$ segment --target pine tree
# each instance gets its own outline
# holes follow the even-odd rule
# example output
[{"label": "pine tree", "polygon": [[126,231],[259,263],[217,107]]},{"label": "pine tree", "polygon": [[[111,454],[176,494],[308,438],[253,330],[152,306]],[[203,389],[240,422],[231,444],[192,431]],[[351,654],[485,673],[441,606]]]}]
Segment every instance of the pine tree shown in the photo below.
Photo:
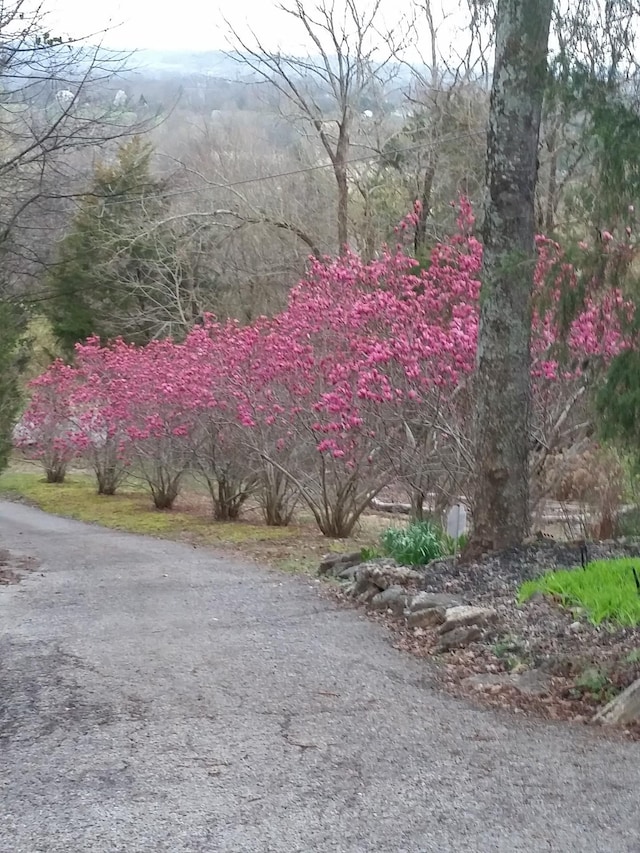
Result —
[{"label": "pine tree", "polygon": [[158,244],[150,227],[163,211],[163,183],[151,176],[152,147],[137,137],[120,148],[115,163],[97,165],[92,184],[82,201],[68,233],[62,242],[57,262],[53,267],[49,278],[53,297],[47,310],[55,335],[64,349],[71,352],[75,343],[91,335],[106,339],[121,334],[133,341],[146,342],[150,336],[145,300],[140,285],[158,269]]}]

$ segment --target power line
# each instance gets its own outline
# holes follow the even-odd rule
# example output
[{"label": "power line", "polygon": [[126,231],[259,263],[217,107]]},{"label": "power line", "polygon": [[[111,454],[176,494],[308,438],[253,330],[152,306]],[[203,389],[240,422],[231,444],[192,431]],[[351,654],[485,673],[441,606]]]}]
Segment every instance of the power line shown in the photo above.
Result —
[{"label": "power line", "polygon": [[[333,168],[333,164],[329,162],[266,175],[249,178],[243,178],[229,182],[221,183],[205,180],[205,187],[195,187],[173,191],[154,196],[160,200],[165,200],[199,193],[207,186],[223,190],[245,185],[257,184],[262,182],[296,176]],[[470,131],[456,135],[444,136],[433,143],[423,142],[393,151],[394,155],[398,156],[432,146],[436,144],[448,143],[485,135],[485,130],[481,131]],[[385,155],[380,152],[349,159],[345,162],[345,166],[385,159]],[[109,204],[130,204],[130,200],[113,198]],[[89,193],[78,193],[78,199],[96,194]]]}]

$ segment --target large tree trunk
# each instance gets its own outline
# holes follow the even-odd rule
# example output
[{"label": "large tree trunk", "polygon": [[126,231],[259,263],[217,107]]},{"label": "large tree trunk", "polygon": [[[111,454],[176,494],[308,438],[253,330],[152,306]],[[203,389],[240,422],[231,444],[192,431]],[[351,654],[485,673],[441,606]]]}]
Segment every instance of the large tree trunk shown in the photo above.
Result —
[{"label": "large tree trunk", "polygon": [[529,529],[528,445],[529,441],[531,300],[535,254],[535,190],[537,174],[537,155],[552,4],[552,0],[499,0],[496,18],[496,57],[491,97],[487,152],[487,196],[483,234],[484,254],[477,364],[477,400],[476,423],[477,473],[473,499],[474,525],[469,554],[511,546],[525,539]]}]

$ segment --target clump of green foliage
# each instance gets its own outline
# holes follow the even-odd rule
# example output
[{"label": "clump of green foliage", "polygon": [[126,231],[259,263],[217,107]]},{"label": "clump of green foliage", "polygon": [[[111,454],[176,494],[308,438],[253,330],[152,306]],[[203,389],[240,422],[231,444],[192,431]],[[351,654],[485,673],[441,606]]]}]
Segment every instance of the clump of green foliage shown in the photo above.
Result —
[{"label": "clump of green foliage", "polygon": [[[456,549],[456,541],[431,521],[419,521],[402,528],[389,528],[383,534],[381,539],[384,551],[402,565],[424,565],[434,559],[453,553]],[[458,551],[464,544],[459,538],[457,549]]]},{"label": "clump of green foliage", "polygon": [[376,559],[382,556],[382,552],[378,547],[372,546],[363,546],[360,550],[361,557],[363,562],[366,562],[371,560]]},{"label": "clump of green foliage", "polygon": [[586,668],[581,672],[575,680],[574,685],[571,691],[572,695],[577,697],[586,696],[590,696],[601,702],[606,702],[613,698],[618,691],[609,674],[605,668],[595,665]]},{"label": "clump of green foliage", "polygon": [[525,643],[515,636],[509,635],[503,635],[492,647],[493,652],[498,659],[502,661],[504,666],[507,671],[511,671],[525,663],[530,662]]},{"label": "clump of green foliage", "polygon": [[519,591],[518,600],[521,604],[530,598],[538,591],[552,596],[566,608],[580,607],[584,609],[589,620],[595,625],[606,621],[625,626],[635,626],[640,624],[640,594],[634,576],[633,567],[640,578],[640,561],[628,558],[597,561],[591,563],[583,570],[578,568],[547,573],[536,579],[523,583]]},{"label": "clump of green foliage", "polygon": [[[115,337],[124,331],[126,338],[138,343],[145,343],[152,337],[146,293],[159,279],[159,269],[165,270],[170,255],[169,234],[158,226],[157,220],[165,213],[164,182],[155,178],[152,172],[153,147],[140,137],[135,137],[120,146],[114,162],[97,163],[89,191],[80,201],[77,212],[59,248],[57,260],[50,273],[48,282],[52,297],[45,306],[55,338],[64,352],[71,355],[76,342],[95,334],[105,339]],[[132,287],[131,282],[143,282],[143,288]]]},{"label": "clump of green foliage", "polygon": [[457,539],[444,532],[442,534],[442,539],[443,555],[451,555],[456,554],[462,551],[468,543],[469,537],[467,533],[462,533]]},{"label": "clump of green foliage", "polygon": [[20,387],[19,380],[26,361],[26,347],[22,335],[24,317],[17,307],[5,301],[0,301],[0,472],[6,467],[11,450],[11,433],[20,405]]}]

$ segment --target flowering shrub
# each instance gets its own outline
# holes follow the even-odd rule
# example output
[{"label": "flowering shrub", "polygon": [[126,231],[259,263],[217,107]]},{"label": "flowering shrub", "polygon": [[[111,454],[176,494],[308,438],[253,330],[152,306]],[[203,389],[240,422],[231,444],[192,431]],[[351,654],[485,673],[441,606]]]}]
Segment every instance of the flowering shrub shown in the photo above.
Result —
[{"label": "flowering shrub", "polygon": [[31,381],[29,388],[32,392],[30,404],[14,431],[14,444],[23,451],[26,457],[41,462],[48,483],[63,483],[68,465],[79,453],[78,435],[72,415],[71,397],[77,386],[75,371],[57,359],[42,375]]},{"label": "flowering shrub", "polygon": [[[93,338],[77,348],[74,368],[57,362],[32,384],[33,398],[21,424],[30,441],[18,439],[52,471],[79,453],[94,467],[101,492],[112,493],[127,471],[142,477],[157,508],[171,508],[188,470],[203,480],[210,494],[216,519],[234,519],[249,496],[257,495],[269,524],[287,524],[297,500],[305,502],[324,535],[347,537],[372,498],[391,480],[405,479],[419,504],[430,491],[443,506],[451,494],[460,494],[474,465],[469,425],[473,409],[472,378],[476,355],[482,247],[472,234],[473,216],[469,203],[460,202],[457,233],[434,248],[428,268],[419,270],[400,242],[367,263],[352,252],[338,258],[312,259],[307,276],[292,290],[286,310],[272,319],[261,318],[246,328],[234,322],[222,325],[209,316],[179,344],[164,339],[141,347],[117,341],[105,346]],[[632,311],[616,287],[595,287],[581,296],[583,306],[565,330],[561,309],[565,294],[585,288],[557,243],[539,237],[531,345],[535,443],[532,476],[540,479],[551,450],[575,439],[569,415],[580,406],[595,363],[605,363],[627,345],[621,319]],[[416,213],[397,232],[405,235]],[[613,253],[613,237],[605,249]]]},{"label": "flowering shrub", "polygon": [[126,381],[122,366],[122,345],[119,341],[111,347],[101,347],[99,340],[93,337],[84,344],[76,346],[76,388],[71,399],[75,428],[75,442],[79,452],[95,472],[99,494],[113,495],[129,470],[131,463],[131,449],[126,427],[128,414],[122,403],[126,388]]}]

